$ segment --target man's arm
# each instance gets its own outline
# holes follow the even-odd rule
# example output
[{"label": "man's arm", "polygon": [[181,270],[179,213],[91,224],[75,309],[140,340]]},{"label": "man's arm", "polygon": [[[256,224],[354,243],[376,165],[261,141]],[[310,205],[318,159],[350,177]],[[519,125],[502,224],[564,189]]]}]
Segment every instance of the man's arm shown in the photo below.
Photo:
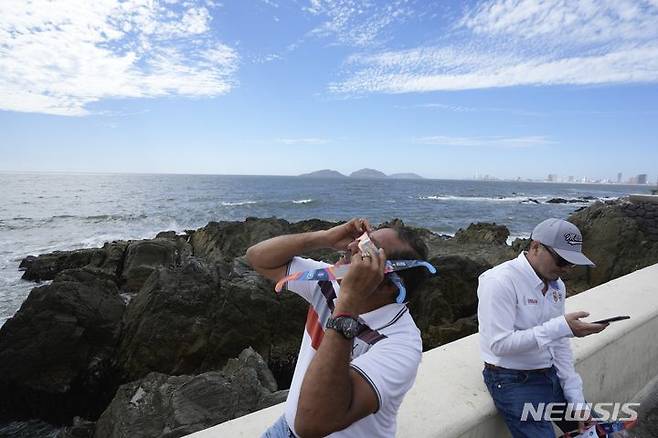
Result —
[{"label": "man's arm", "polygon": [[550,347],[554,363],[565,397],[568,402],[576,404],[581,403],[585,403],[582,380],[574,367],[573,358],[569,338],[563,338],[551,344]]},{"label": "man's arm", "polygon": [[583,432],[589,427],[595,423],[589,406],[586,402],[583,391],[583,383],[581,378],[575,369],[572,352],[569,339],[563,338],[553,343],[550,347],[554,363],[566,401],[573,404],[574,411],[583,411],[588,413],[585,421],[579,421],[578,428],[579,432]]},{"label": "man's arm", "polygon": [[[350,356],[352,341],[345,338],[335,330],[327,330],[317,352],[308,367],[301,388],[295,422],[295,431],[302,437],[324,436],[347,427],[359,419],[377,411],[380,403],[373,387],[358,373],[350,368]],[[368,296],[372,294],[383,280],[386,255],[381,249],[379,254],[363,258],[358,253],[352,256],[349,272],[342,281],[341,287],[334,314],[347,313],[356,316]]]},{"label": "man's arm", "polygon": [[303,438],[325,436],[336,431],[344,429],[360,419],[377,411],[379,406],[377,395],[371,385],[359,374],[349,367],[352,342],[334,330],[327,330],[323,338],[319,348],[305,375],[300,394],[295,423],[295,431]]},{"label": "man's arm", "polygon": [[258,273],[275,282],[286,276],[287,265],[293,257],[314,250],[324,248],[333,248],[337,250],[345,250],[348,244],[365,231],[370,230],[370,226],[367,220],[355,218],[346,223],[327,230],[297,234],[279,236],[263,241],[248,248],[246,255],[249,263]]}]

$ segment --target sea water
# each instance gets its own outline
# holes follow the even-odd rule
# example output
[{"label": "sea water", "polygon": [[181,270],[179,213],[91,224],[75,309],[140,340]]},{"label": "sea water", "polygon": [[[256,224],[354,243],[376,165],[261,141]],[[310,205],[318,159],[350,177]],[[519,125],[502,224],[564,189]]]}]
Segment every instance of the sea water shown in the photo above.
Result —
[{"label": "sea water", "polygon": [[[482,181],[367,179],[328,179],[268,176],[89,174],[23,173],[0,173],[0,325],[16,312],[35,283],[22,280],[18,266],[23,257],[61,250],[95,247],[112,240],[153,238],[159,231],[172,230],[179,232],[204,226],[210,221],[243,220],[247,217],[277,217],[292,221],[314,218],[336,221],[358,216],[366,217],[374,224],[400,217],[407,225],[424,227],[441,234],[452,234],[474,222],[492,222],[507,225],[513,237],[526,237],[537,223],[548,217],[564,218],[578,208],[588,205],[596,199],[613,199],[635,192],[648,193],[648,187],[616,185],[599,185]],[[546,203],[555,197],[579,202],[563,204]]]}]

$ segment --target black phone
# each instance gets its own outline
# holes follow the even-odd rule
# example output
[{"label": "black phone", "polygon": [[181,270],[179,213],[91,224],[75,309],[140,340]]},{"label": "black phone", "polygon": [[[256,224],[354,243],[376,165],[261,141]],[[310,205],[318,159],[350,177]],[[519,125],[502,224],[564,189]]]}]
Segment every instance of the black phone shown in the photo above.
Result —
[{"label": "black phone", "polygon": [[598,324],[603,324],[618,321],[629,319],[630,319],[630,316],[615,316],[617,317],[613,317],[596,321],[595,321],[591,323]]}]

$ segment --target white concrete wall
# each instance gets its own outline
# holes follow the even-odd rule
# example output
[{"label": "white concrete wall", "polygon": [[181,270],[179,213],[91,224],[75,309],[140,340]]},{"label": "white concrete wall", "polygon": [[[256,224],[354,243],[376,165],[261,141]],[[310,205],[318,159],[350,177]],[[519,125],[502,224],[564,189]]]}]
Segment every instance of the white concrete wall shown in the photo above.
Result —
[{"label": "white concrete wall", "polygon": [[[591,313],[590,320],[620,315],[630,315],[632,319],[614,323],[601,333],[590,337],[571,340],[577,367],[584,381],[586,398],[591,402],[621,402],[634,401],[634,397],[658,374],[658,265],[654,265],[566,299],[567,312],[583,310]],[[399,415],[398,437],[431,437],[495,438],[509,436],[496,412],[482,379],[482,362],[479,356],[478,335],[476,334],[424,353],[416,383],[403,402]],[[282,414],[283,405],[277,405],[190,435],[195,438],[257,437]]]}]

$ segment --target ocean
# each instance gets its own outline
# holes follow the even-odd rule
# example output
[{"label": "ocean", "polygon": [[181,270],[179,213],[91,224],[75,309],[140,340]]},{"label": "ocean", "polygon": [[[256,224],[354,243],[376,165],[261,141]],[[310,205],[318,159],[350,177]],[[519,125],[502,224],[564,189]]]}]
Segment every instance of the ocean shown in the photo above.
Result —
[{"label": "ocean", "polygon": [[[508,226],[512,237],[527,237],[534,226],[547,217],[566,217],[577,208],[585,206],[597,199],[615,199],[631,193],[648,193],[650,188],[643,186],[568,184],[492,181],[326,179],[272,176],[89,174],[23,173],[0,173],[0,326],[16,312],[35,283],[20,280],[19,263],[24,257],[53,251],[95,247],[112,240],[152,238],[160,231],[194,229],[219,220],[243,220],[247,217],[277,217],[292,221],[314,218],[336,221],[358,216],[366,217],[374,224],[399,217],[408,225],[424,227],[441,234],[452,234],[474,222],[494,222]],[[546,203],[553,198],[562,198],[579,202],[563,204]]]}]

